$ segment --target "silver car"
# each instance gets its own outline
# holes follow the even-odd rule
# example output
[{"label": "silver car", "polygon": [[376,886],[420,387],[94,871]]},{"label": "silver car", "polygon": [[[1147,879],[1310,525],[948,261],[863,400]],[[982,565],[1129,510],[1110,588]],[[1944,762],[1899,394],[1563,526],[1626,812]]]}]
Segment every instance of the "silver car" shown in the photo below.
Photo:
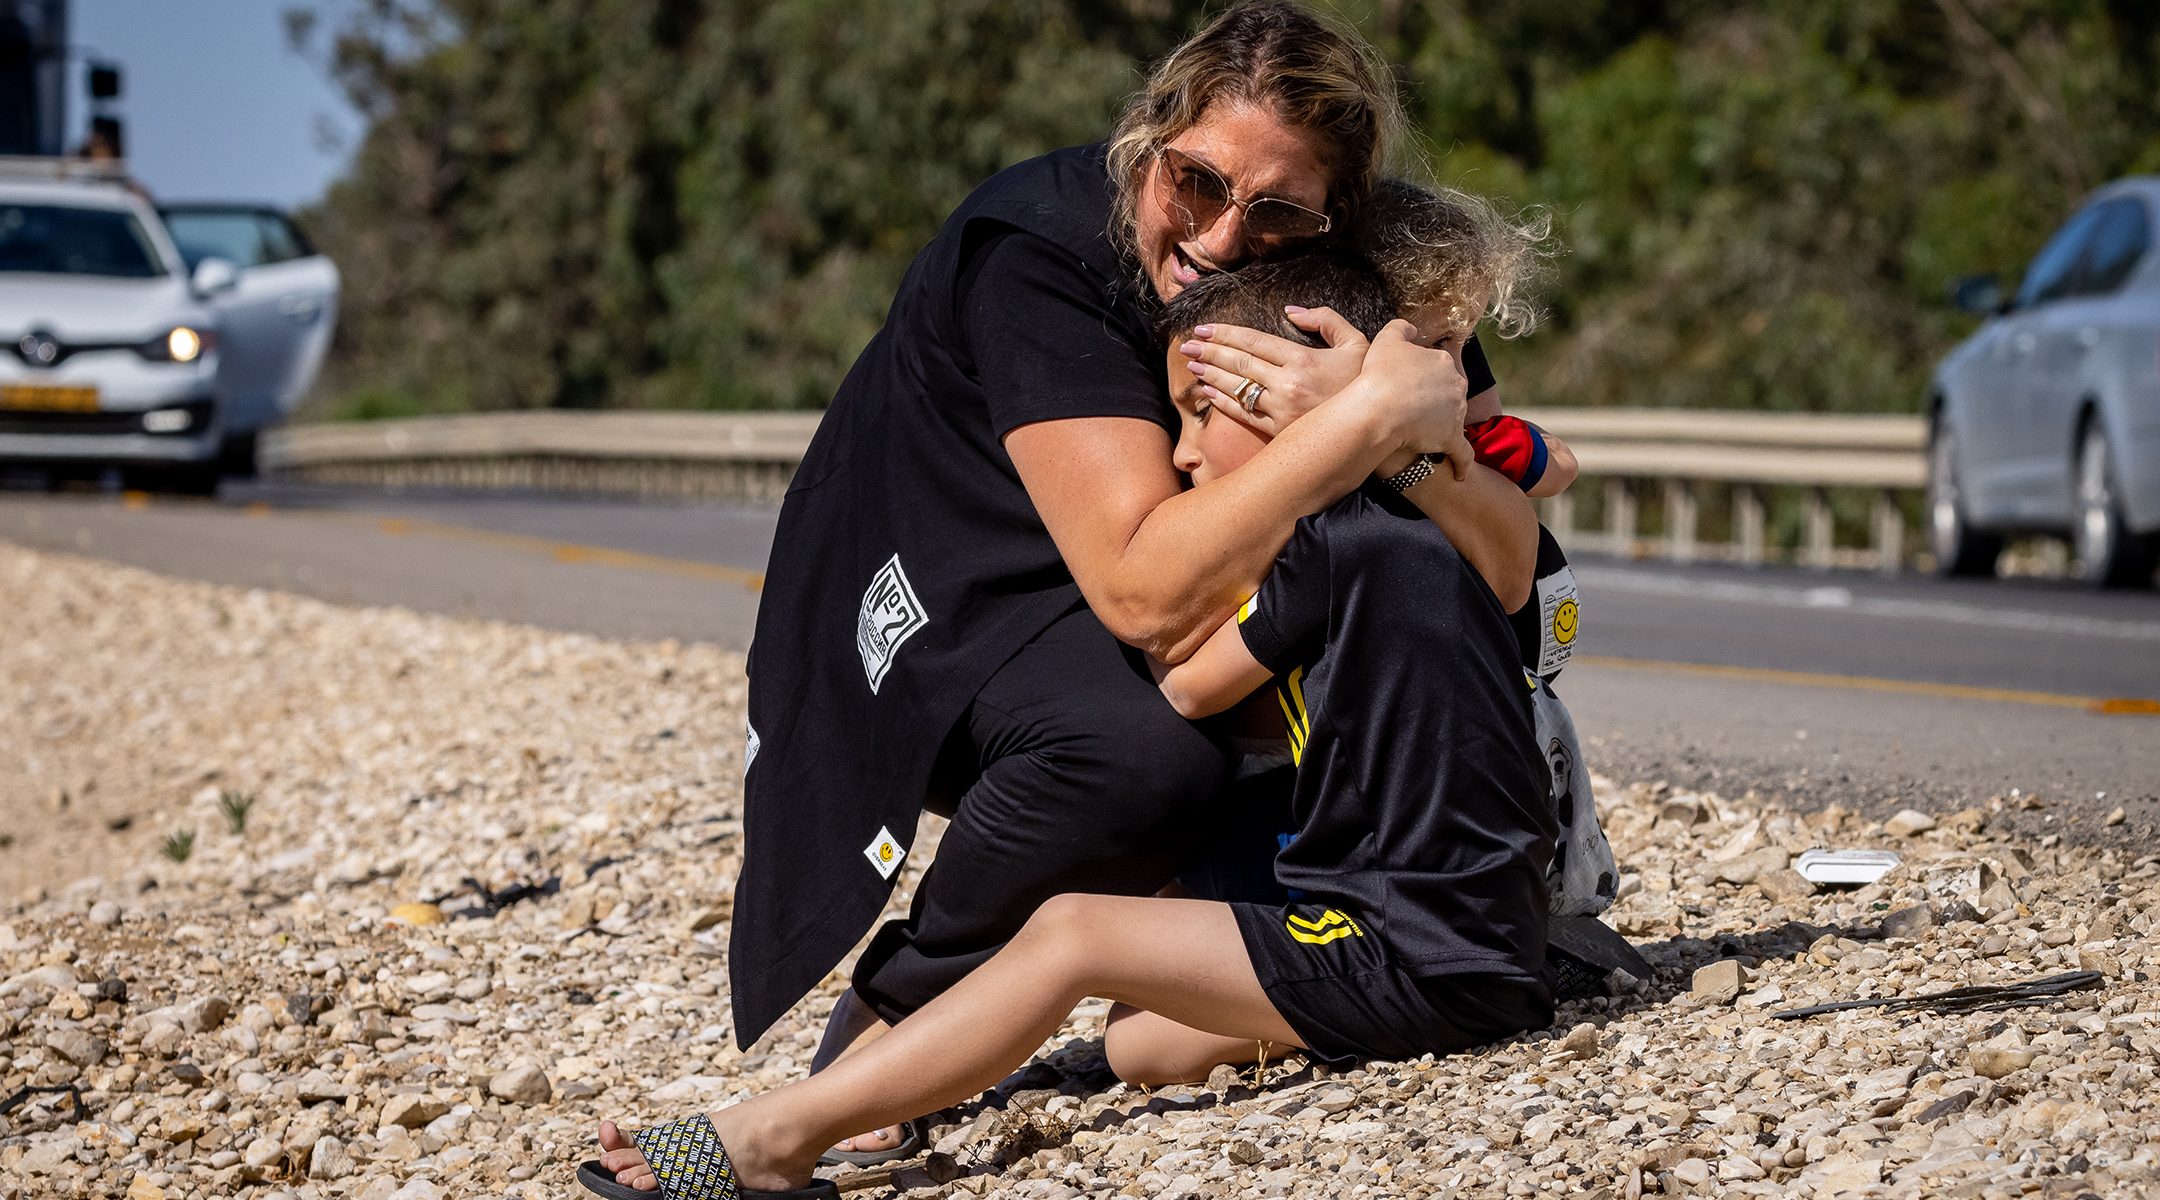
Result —
[{"label": "silver car", "polygon": [[115,171],[53,160],[0,160],[0,465],[27,464],[48,470],[101,472],[117,469],[156,485],[195,492],[213,491],[221,474],[251,461],[254,435],[282,417],[313,382],[334,323],[338,273],[278,214],[228,205],[175,208],[169,221]]},{"label": "silver car", "polygon": [[2153,252],[2160,201],[2160,178],[2136,176],[2103,187],[2044,245],[2007,301],[1991,276],[1960,281],[1957,303],[1990,319],[1937,366],[1930,392],[1929,519],[1932,545],[1941,571],[1952,574],[1992,573],[2006,535],[2016,532],[2067,535],[2073,543],[2079,576],[2096,585],[2149,585],[2160,548],[2160,255]]}]

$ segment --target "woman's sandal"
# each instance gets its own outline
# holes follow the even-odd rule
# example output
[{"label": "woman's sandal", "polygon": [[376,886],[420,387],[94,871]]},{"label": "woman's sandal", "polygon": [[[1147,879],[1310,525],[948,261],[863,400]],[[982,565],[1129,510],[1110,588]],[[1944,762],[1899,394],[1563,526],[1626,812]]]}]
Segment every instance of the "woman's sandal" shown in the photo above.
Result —
[{"label": "woman's sandal", "polygon": [[831,1181],[818,1180],[804,1188],[781,1191],[755,1191],[741,1188],[736,1179],[733,1164],[708,1118],[701,1114],[639,1131],[630,1138],[659,1179],[658,1191],[641,1190],[616,1182],[614,1174],[597,1160],[588,1160],[578,1167],[577,1180],[587,1191],[606,1200],[838,1200],[840,1193]]},{"label": "woman's sandal", "polygon": [[925,1148],[929,1122],[924,1118],[915,1118],[899,1124],[903,1135],[898,1144],[887,1149],[858,1151],[827,1150],[818,1160],[820,1166],[852,1165],[858,1167],[872,1167],[913,1157]]}]

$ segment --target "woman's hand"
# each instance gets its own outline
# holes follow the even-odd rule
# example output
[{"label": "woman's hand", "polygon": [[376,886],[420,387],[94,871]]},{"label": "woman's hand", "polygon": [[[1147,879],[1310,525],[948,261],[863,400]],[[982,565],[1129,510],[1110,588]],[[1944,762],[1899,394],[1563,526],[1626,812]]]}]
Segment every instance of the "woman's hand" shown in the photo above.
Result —
[{"label": "woman's hand", "polygon": [[1371,402],[1382,406],[1404,450],[1445,457],[1456,480],[1463,479],[1475,458],[1464,432],[1467,407],[1467,383],[1456,356],[1444,349],[1428,349],[1411,340],[1416,331],[1407,321],[1397,319],[1384,328],[1367,349],[1356,387],[1368,393]]},{"label": "woman's hand", "polygon": [[[1188,369],[1207,386],[1216,409],[1268,438],[1351,384],[1359,375],[1368,345],[1366,337],[1333,310],[1325,308],[1285,310],[1293,326],[1323,336],[1328,346],[1319,349],[1250,328],[1227,325],[1201,326],[1180,348],[1188,361]],[[1264,388],[1250,411],[1234,397],[1249,380]]]}]

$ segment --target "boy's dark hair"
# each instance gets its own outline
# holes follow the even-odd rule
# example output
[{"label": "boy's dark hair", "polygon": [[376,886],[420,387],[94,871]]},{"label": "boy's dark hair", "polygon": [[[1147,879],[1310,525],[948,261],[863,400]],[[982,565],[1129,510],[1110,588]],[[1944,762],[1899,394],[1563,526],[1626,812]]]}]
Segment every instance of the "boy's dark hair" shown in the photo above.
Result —
[{"label": "boy's dark hair", "polygon": [[1252,328],[1312,346],[1325,345],[1324,340],[1289,323],[1285,306],[1329,307],[1370,338],[1397,315],[1382,275],[1366,258],[1340,249],[1318,249],[1250,263],[1234,271],[1205,276],[1187,287],[1165,305],[1156,327],[1166,341],[1203,324],[1230,324]]}]

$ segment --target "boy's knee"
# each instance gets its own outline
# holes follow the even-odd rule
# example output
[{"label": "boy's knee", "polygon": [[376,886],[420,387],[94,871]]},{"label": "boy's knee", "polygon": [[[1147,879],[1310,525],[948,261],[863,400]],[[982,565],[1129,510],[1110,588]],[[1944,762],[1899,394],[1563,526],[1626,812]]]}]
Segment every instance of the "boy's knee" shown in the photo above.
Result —
[{"label": "boy's knee", "polygon": [[1098,924],[1090,909],[1095,897],[1069,893],[1051,896],[1036,908],[1015,938],[1015,944],[1027,944],[1033,953],[1070,953],[1086,932]]}]

